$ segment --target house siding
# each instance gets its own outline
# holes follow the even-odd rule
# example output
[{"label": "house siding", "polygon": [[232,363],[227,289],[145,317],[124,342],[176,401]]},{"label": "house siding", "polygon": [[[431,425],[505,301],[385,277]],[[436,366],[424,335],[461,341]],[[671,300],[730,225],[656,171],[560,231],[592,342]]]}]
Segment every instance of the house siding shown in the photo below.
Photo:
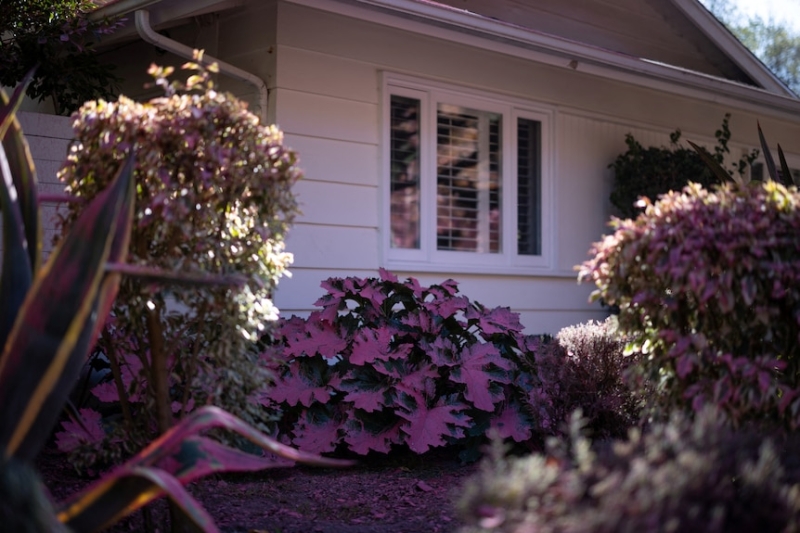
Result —
[{"label": "house siding", "polygon": [[[604,234],[611,209],[608,199],[614,178],[608,166],[625,149],[625,135],[630,132],[644,145],[669,145],[669,133],[680,127],[684,138],[710,146],[725,113],[732,112],[733,157],[758,144],[755,125],[757,118],[772,142],[780,142],[790,158],[800,158],[799,117],[759,116],[708,100],[670,93],[669,86],[653,79],[650,87],[628,84],[624,73],[617,79],[595,77],[567,59],[561,65],[510,49],[508,44],[484,41],[446,28],[429,29],[418,21],[371,14],[366,21],[284,0],[269,0],[222,13],[213,24],[172,28],[171,36],[191,46],[200,44],[218,58],[258,74],[269,83],[269,119],[285,131],[285,143],[298,151],[305,176],[295,188],[302,211],[287,239],[287,249],[296,255],[291,277],[283,278],[274,298],[283,315],[307,315],[323,292],[319,283],[330,276],[376,276],[378,268],[385,265],[382,205],[382,79],[387,72],[525,100],[550,108],[553,122],[552,269],[520,274],[479,274],[454,271],[394,271],[399,277],[415,276],[425,285],[453,278],[459,282],[462,294],[487,306],[506,306],[519,313],[528,333],[556,333],[561,327],[606,316],[605,310],[587,300],[593,287],[577,284],[574,267],[586,259],[589,246]],[[139,43],[106,57],[125,66],[125,76],[134,67],[144,69],[155,52],[152,46]],[[252,87],[218,76],[220,86],[257,105]],[[147,76],[141,73],[127,82],[125,92],[141,98],[153,95],[140,88]],[[186,60],[165,54],[155,58],[159,64],[179,64]],[[133,52],[138,61],[125,61]]]},{"label": "house siding", "polygon": [[[67,117],[27,112],[19,112],[17,116],[29,146],[32,158],[36,167],[40,193],[53,194],[63,194],[64,188],[58,179],[57,174],[64,162],[68,153],[69,145],[73,137],[72,133],[71,120]],[[52,249],[52,241],[56,234],[55,222],[58,204],[51,202],[41,202],[42,223],[43,251],[45,255]]]},{"label": "house siding", "polygon": [[726,112],[733,111],[736,134],[750,129],[756,118],[718,106],[646,88],[632,87],[620,81],[600,79],[569,68],[558,68],[339,15],[288,2],[278,4],[277,65],[272,96],[276,123],[286,132],[287,144],[299,150],[306,178],[296,187],[303,212],[288,240],[288,250],[296,254],[291,278],[282,280],[274,300],[284,315],[306,315],[322,292],[319,282],[330,276],[374,276],[382,262],[381,199],[381,74],[387,71],[525,98],[554,108],[556,153],[554,190],[555,253],[553,273],[541,275],[482,275],[453,272],[394,272],[401,277],[416,276],[423,285],[456,278],[463,294],[488,306],[506,306],[519,313],[528,333],[556,333],[561,327],[590,319],[601,319],[607,314],[596,304],[587,303],[592,286],[577,284],[574,267],[586,259],[589,246],[603,235],[611,210],[608,200],[613,178],[608,166],[625,148],[625,134],[630,132],[645,145],[669,145],[669,133],[679,126],[691,139],[709,145]]}]

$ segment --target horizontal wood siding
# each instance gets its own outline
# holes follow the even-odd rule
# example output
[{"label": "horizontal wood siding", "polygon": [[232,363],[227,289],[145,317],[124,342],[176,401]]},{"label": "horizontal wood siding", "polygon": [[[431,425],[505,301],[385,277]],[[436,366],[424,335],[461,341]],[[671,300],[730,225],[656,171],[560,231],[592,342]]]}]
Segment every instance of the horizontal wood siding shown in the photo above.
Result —
[{"label": "horizontal wood siding", "polygon": [[[69,144],[73,137],[70,117],[66,117],[33,113],[19,112],[18,117],[22,128],[28,142],[37,172],[40,193],[63,194],[64,188],[58,179],[57,174],[64,162],[68,153]],[[41,206],[43,235],[43,250],[46,255],[52,248],[51,244],[55,234],[55,220],[58,204],[51,202],[43,202]]]},{"label": "horizontal wood siding", "polygon": [[[626,149],[625,135],[630,132],[645,146],[669,145],[669,132],[681,127],[685,137],[709,145],[726,112],[733,111],[734,151],[754,144],[755,117],[709,103],[600,78],[567,67],[559,68],[414,33],[280,1],[278,5],[277,62],[272,100],[278,125],[286,131],[286,143],[298,150],[305,177],[296,188],[303,212],[286,244],[296,257],[292,277],[281,281],[275,301],[284,314],[307,315],[323,292],[319,285],[326,277],[375,276],[381,264],[380,179],[383,174],[380,163],[381,75],[385,70],[523,98],[552,107],[554,115],[555,175],[555,267],[551,276],[481,275],[458,273],[395,272],[401,277],[415,276],[425,285],[452,277],[461,283],[461,293],[488,306],[504,306],[518,312],[530,333],[555,333],[561,328],[584,320],[605,318],[606,312],[597,304],[587,302],[593,286],[577,284],[575,267],[588,258],[589,247],[607,231],[613,175],[607,166]],[[792,121],[764,119],[783,140],[794,125]]]},{"label": "horizontal wood siding", "polygon": [[[225,11],[211,24],[190,24],[169,30],[171,36],[191,46],[199,44],[222,59],[260,75],[269,85],[269,119],[284,129],[286,144],[298,151],[305,175],[295,188],[303,212],[287,239],[287,250],[296,254],[291,278],[282,279],[275,301],[285,314],[308,314],[322,291],[318,284],[329,276],[375,276],[382,262],[381,159],[382,74],[387,72],[525,99],[551,110],[554,129],[554,269],[546,275],[533,276],[449,273],[396,272],[402,277],[414,276],[427,285],[451,277],[461,282],[462,293],[489,306],[506,306],[519,313],[531,333],[554,333],[563,326],[606,315],[600,307],[587,301],[592,287],[576,283],[574,267],[586,259],[590,245],[604,234],[611,209],[608,199],[613,179],[608,166],[625,148],[625,133],[632,132],[643,145],[667,145],[670,131],[681,127],[685,138],[710,143],[726,112],[732,112],[733,150],[758,145],[755,123],[758,118],[772,143],[780,142],[789,153],[800,155],[796,117],[762,117],[664,91],[625,83],[625,73],[615,80],[591,76],[580,62],[536,62],[538,52],[510,50],[507,43],[482,41],[443,27],[433,31],[408,18],[391,19],[370,10],[374,23],[281,0],[250,1],[242,8]],[[547,24],[565,24],[564,29],[596,39],[618,40],[621,46],[660,47],[670,18],[643,0],[597,0],[569,6],[559,1],[502,0],[504,4]],[[122,75],[140,71],[125,88],[140,87],[151,58],[163,64],[182,60],[159,55],[149,44],[126,47],[106,57],[121,65]],[[221,87],[253,102],[253,88],[219,77]],[[452,4],[464,8],[496,9],[501,2],[494,0],[453,0]],[[667,50],[689,62],[694,42]],[[631,27],[617,8],[646,23]],[[359,9],[343,3],[342,10]]]}]

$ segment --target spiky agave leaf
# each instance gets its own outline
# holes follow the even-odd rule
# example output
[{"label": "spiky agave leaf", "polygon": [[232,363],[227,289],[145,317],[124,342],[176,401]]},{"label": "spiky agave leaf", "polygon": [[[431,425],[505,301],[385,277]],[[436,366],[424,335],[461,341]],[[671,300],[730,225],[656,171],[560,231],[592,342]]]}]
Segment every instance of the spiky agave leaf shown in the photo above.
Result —
[{"label": "spiky agave leaf", "polygon": [[791,171],[785,158],[785,155],[779,143],[777,147],[779,159],[781,166],[781,171],[783,174],[785,183],[788,187],[793,184],[798,185],[795,181],[794,176]]},{"label": "spiky agave leaf", "polygon": [[782,181],[779,178],[774,160],[759,123],[757,123],[757,127],[759,138],[763,153],[768,174],[768,179],[778,182]]},{"label": "spiky agave leaf", "polygon": [[4,92],[0,90],[0,136],[0,210],[3,227],[3,247],[2,276],[0,280],[0,298],[4,304],[0,308],[0,347],[4,344],[14,322],[16,315],[32,282],[34,272],[39,268],[41,228],[36,191],[36,173],[28,147],[14,113],[24,94],[24,89],[31,80],[31,72],[9,101]]},{"label": "spiky agave leaf", "polygon": [[708,151],[691,141],[687,141],[696,152],[702,160],[717,178],[722,183],[733,180],[738,185],[744,185],[745,181],[741,176],[729,174],[718,161],[713,158],[708,152]]},{"label": "spiky agave leaf", "polygon": [[105,318],[116,291],[119,274],[106,274],[105,266],[108,261],[117,262],[124,260],[132,221],[134,193],[131,156],[120,170],[112,185],[91,203],[70,232],[52,253],[46,265],[37,273],[21,307],[0,356],[0,449],[4,458],[33,459],[51,430],[76,379],[85,356],[96,339],[100,317]]},{"label": "spiky agave leaf", "polygon": [[236,450],[204,437],[196,436],[202,431],[214,428],[223,428],[233,431],[271,453],[290,460],[318,466],[340,467],[353,465],[353,461],[330,459],[303,452],[284,445],[268,437],[234,416],[216,407],[206,406],[194,412],[156,440],[127,463],[101,480],[95,485],[67,502],[58,513],[59,519],[77,533],[97,531],[127,515],[157,498],[166,495],[178,503],[189,518],[201,531],[216,531],[215,525],[196,518],[203,516],[196,513],[186,500],[180,500],[181,492],[173,492],[174,485],[161,484],[154,478],[141,477],[140,472],[158,472],[158,480],[175,478],[178,487],[214,472],[229,471],[252,471],[284,465],[275,460],[259,457]]}]

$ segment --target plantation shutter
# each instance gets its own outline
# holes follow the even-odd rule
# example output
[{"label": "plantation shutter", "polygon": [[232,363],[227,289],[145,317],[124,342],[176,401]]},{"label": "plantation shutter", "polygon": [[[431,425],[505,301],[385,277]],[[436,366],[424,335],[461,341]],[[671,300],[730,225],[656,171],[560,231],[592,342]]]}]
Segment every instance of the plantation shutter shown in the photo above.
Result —
[{"label": "plantation shutter", "polygon": [[407,97],[392,95],[390,106],[390,192],[391,246],[395,248],[418,249],[420,245],[420,110],[420,100]]},{"label": "plantation shutter", "polygon": [[541,253],[541,221],[540,206],[541,184],[541,126],[540,122],[528,119],[520,118],[517,124],[517,209],[518,255],[537,255]]},{"label": "plantation shutter", "polygon": [[501,115],[445,104],[438,104],[437,116],[437,250],[466,251],[485,253],[501,253],[501,170],[500,160],[501,140],[500,135]]}]

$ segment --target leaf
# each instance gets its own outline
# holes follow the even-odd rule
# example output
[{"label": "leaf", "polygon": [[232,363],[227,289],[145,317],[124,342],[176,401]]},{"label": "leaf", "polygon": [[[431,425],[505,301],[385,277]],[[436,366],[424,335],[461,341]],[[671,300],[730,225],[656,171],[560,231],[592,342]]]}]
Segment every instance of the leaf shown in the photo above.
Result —
[{"label": "leaf", "polygon": [[[765,138],[759,122],[757,122],[757,128],[766,166],[768,172],[768,176],[772,181],[780,182],[773,157]],[[791,174],[786,178],[791,180]]]},{"label": "leaf", "polygon": [[98,531],[104,529],[124,517],[165,494],[176,503],[183,513],[200,530],[206,532],[218,532],[213,520],[204,508],[190,496],[178,480],[166,472],[155,468],[133,466],[122,468],[107,476],[86,493],[71,501],[58,512],[58,519],[74,531]]},{"label": "leaf", "polygon": [[343,339],[339,332],[338,327],[326,321],[314,320],[310,317],[306,322],[306,335],[287,342],[286,352],[287,356],[301,357],[304,356],[312,357],[318,354],[327,359],[332,359],[338,356],[347,346],[347,340]]},{"label": "leaf", "polygon": [[[38,185],[35,166],[28,144],[21,127],[15,116],[11,116],[5,136],[0,135],[11,172],[12,178],[18,197],[19,210],[23,221],[26,240],[28,244],[28,252],[31,266],[34,273],[40,268],[41,256],[41,234],[42,230],[39,209],[41,198],[38,194]],[[9,107],[13,107],[19,104],[9,103],[0,89],[0,100]],[[18,89],[24,88],[28,84],[25,80]],[[29,82],[32,71],[26,77]]]},{"label": "leaf", "polygon": [[687,140],[691,147],[696,151],[699,156],[720,182],[723,183],[733,180],[738,182],[738,177],[732,176],[703,148],[692,142]]},{"label": "leaf", "polygon": [[204,273],[183,272],[181,271],[175,272],[138,265],[134,265],[123,263],[107,263],[106,271],[155,282],[162,284],[167,283],[172,285],[187,286],[205,286],[209,285],[218,286],[224,285],[238,287],[244,286],[248,281],[245,277],[238,275],[215,275]]},{"label": "leaf", "polygon": [[387,282],[397,283],[399,278],[387,270],[381,267],[379,270],[379,276],[382,281]]},{"label": "leaf", "polygon": [[387,454],[391,452],[391,448],[392,444],[398,444],[402,442],[402,438],[400,428],[406,421],[392,417],[395,422],[387,427],[378,428],[378,430],[373,432],[367,423],[361,420],[350,420],[347,425],[347,429],[344,441],[349,445],[349,449],[353,452],[362,455],[366,455],[371,451]]},{"label": "leaf", "polygon": [[245,452],[222,444],[209,438],[201,436],[191,436],[183,439],[177,452],[159,461],[156,466],[175,476],[184,484],[189,483],[213,473],[224,472],[250,472],[279,467],[285,467],[295,465],[294,461],[274,456],[260,456]]},{"label": "leaf", "polygon": [[424,302],[422,305],[425,310],[434,315],[436,315],[446,319],[451,317],[460,311],[465,311],[469,306],[469,299],[463,296],[455,297],[436,298],[431,301]]},{"label": "leaf", "polygon": [[422,407],[412,412],[407,412],[399,409],[396,414],[409,422],[401,427],[402,431],[407,434],[406,443],[412,451],[421,454],[427,452],[430,447],[442,446],[447,444],[446,437],[455,439],[463,437],[464,433],[462,428],[469,426],[470,417],[461,412],[467,408],[464,404],[458,403],[448,404],[446,398],[441,398],[435,407],[429,409]]},{"label": "leaf", "polygon": [[777,147],[779,159],[780,162],[782,175],[784,176],[784,182],[786,186],[795,185],[800,185],[800,183],[795,183],[795,179],[793,174],[787,162],[783,151],[779,143]]},{"label": "leaf", "polygon": [[275,380],[275,381],[267,395],[275,402],[285,402],[292,406],[299,404],[308,407],[315,401],[325,404],[329,401],[332,389],[337,387],[341,379],[337,376],[324,375],[318,368],[303,366],[298,361],[294,361],[288,365],[287,372]]},{"label": "leaf", "polygon": [[29,460],[34,457],[49,434],[76,379],[85,358],[107,314],[116,291],[118,276],[104,274],[105,261],[122,259],[127,249],[127,240],[132,220],[133,197],[132,158],[128,158],[111,185],[91,202],[71,230],[52,253],[47,264],[37,275],[25,298],[0,359],[0,444],[4,456]]},{"label": "leaf", "polygon": [[344,397],[344,401],[352,402],[355,409],[361,409],[367,412],[371,412],[379,410],[385,407],[386,395],[388,390],[385,386],[379,389],[365,390],[361,389],[350,392]]},{"label": "leaf", "polygon": [[381,410],[385,406],[386,398],[390,390],[390,380],[380,374],[376,368],[367,366],[365,367],[353,367],[343,378],[339,389],[347,393],[343,399],[346,402],[352,402],[354,408],[369,412]]},{"label": "leaf", "polygon": [[460,350],[453,341],[446,337],[438,336],[433,343],[421,342],[421,346],[426,354],[430,357],[432,363],[438,367],[451,367],[458,363],[457,355]]},{"label": "leaf", "polygon": [[391,358],[405,358],[411,350],[411,346],[407,344],[402,344],[393,349],[391,345],[394,335],[394,330],[388,327],[382,327],[377,329],[373,328],[363,328],[357,333],[353,343],[352,352],[348,360],[354,365],[361,366],[368,363],[372,363],[377,360],[387,360]]},{"label": "leaf", "polygon": [[419,407],[427,404],[426,399],[432,395],[432,392],[435,387],[434,380],[439,377],[437,370],[431,365],[425,365],[419,368],[405,362],[401,362],[403,363],[399,370],[394,373],[394,376],[399,379],[395,386],[396,391],[413,397]]},{"label": "leaf", "polygon": [[466,309],[465,318],[468,320],[476,320],[483,334],[491,335],[497,333],[503,334],[511,331],[518,332],[522,330],[522,326],[519,320],[519,314],[510,311],[510,308],[499,307],[494,308],[487,312],[485,309],[471,306]]},{"label": "leaf", "polygon": [[0,347],[6,343],[18,312],[32,283],[34,273],[30,258],[25,225],[21,210],[20,196],[15,185],[8,159],[3,145],[0,145],[0,200],[0,212],[2,216],[3,238],[3,257],[0,281],[0,296],[2,296],[3,304],[0,309]]},{"label": "leaf", "polygon": [[[142,369],[142,364],[140,358],[130,355],[120,361],[120,368],[123,385],[126,391],[130,394],[131,388],[131,384],[138,379]],[[102,402],[110,403],[119,401],[119,395],[115,384],[112,380],[97,385],[91,389],[92,395]],[[128,399],[134,402],[141,400],[141,391],[135,394],[131,394]]]},{"label": "leaf", "polygon": [[494,403],[503,399],[502,391],[493,393],[491,389],[492,383],[508,383],[511,379],[503,372],[492,371],[486,368],[492,365],[507,371],[511,368],[511,362],[500,356],[499,351],[492,343],[473,345],[464,350],[461,364],[454,366],[451,372],[451,380],[466,385],[465,398],[473,403],[476,408],[486,411],[494,411]]},{"label": "leaf", "polygon": [[32,68],[27,73],[15,89],[10,99],[7,96],[0,88],[0,101],[3,105],[0,108],[0,138],[3,138],[16,120],[15,115],[23,100],[27,88],[33,79],[36,68]]},{"label": "leaf", "polygon": [[524,442],[530,439],[532,435],[531,424],[522,414],[518,404],[514,403],[508,403],[502,407],[500,414],[491,418],[490,429],[495,431],[498,437],[502,439],[510,438],[517,442]]},{"label": "leaf", "polygon": [[236,417],[214,406],[203,406],[185,418],[174,427],[153,442],[133,459],[136,464],[149,465],[157,464],[162,459],[172,455],[178,450],[185,439],[202,431],[214,428],[220,428],[232,431],[268,452],[290,460],[315,466],[334,467],[341,467],[354,465],[353,461],[326,458],[300,451],[280,443],[255,429]]},{"label": "leaf", "polygon": [[102,441],[106,434],[101,425],[102,415],[93,409],[83,408],[77,412],[80,417],[80,421],[68,420],[62,423],[62,431],[56,433],[56,445],[59,451],[64,452],[69,452],[85,444],[96,444]]},{"label": "leaf", "polygon": [[305,452],[314,454],[330,452],[334,451],[340,439],[339,430],[342,424],[334,418],[328,418],[320,423],[312,422],[309,416],[301,415],[297,425],[292,432],[296,435],[291,442]]}]

